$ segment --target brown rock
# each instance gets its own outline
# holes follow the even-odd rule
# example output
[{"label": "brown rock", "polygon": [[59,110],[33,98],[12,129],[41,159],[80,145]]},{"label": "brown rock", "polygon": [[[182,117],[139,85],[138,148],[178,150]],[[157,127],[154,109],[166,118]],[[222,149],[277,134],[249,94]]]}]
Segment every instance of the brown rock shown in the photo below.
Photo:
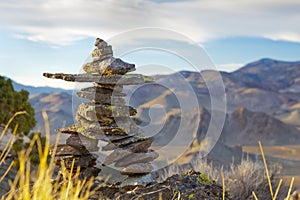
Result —
[{"label": "brown rock", "polygon": [[65,128],[61,128],[57,130],[56,131],[60,133],[69,134],[77,134],[77,129],[75,124],[74,124],[72,125],[71,125]]},{"label": "brown rock", "polygon": [[77,111],[77,115],[79,115],[89,121],[106,121],[108,117],[109,118],[122,117],[127,117],[132,116],[136,114],[136,110],[133,108],[129,106],[120,106],[102,105],[90,103],[83,103],[81,104],[80,104]]},{"label": "brown rock", "polygon": [[109,142],[109,143],[101,148],[101,151],[110,151],[114,150],[118,148],[118,146],[111,142]]},{"label": "brown rock", "polygon": [[80,134],[82,131],[83,130],[87,130],[92,131],[98,134],[111,135],[126,135],[130,133],[138,133],[141,131],[140,130],[136,125],[124,122],[123,124],[120,120],[120,122],[112,122],[111,124],[107,124],[94,122],[89,121],[79,116],[76,118],[78,122],[77,129],[77,130]]},{"label": "brown rock", "polygon": [[118,148],[122,148],[129,145],[134,143],[138,143],[138,142],[147,140],[148,139],[142,136],[136,135],[135,136],[129,137],[122,139],[114,141],[110,143],[103,147],[102,148],[103,151],[108,151],[113,150]]},{"label": "brown rock", "polygon": [[77,118],[78,122],[78,133],[88,138],[90,138],[94,140],[100,140],[108,142],[112,141],[119,140],[132,136],[136,135],[139,132],[135,131],[129,132],[128,133],[122,129],[116,126],[115,129],[113,125],[110,129],[107,125],[106,127],[111,130],[105,130],[107,129],[103,126],[99,126],[102,124],[92,123],[84,119],[80,119],[79,121]]},{"label": "brown rock", "polygon": [[[129,72],[131,72],[135,70],[135,66],[136,65],[127,63],[118,58],[112,58],[112,54],[108,54],[96,58],[93,62],[87,63],[83,66],[83,70],[88,73],[92,73],[106,75],[123,75]],[[96,49],[93,53],[97,54],[101,54],[100,49]]]},{"label": "brown rock", "polygon": [[113,56],[112,46],[108,45],[110,46],[105,46],[101,48],[97,48],[93,50],[92,55],[93,58],[99,59],[103,60],[104,57],[109,57],[109,58]]},{"label": "brown rock", "polygon": [[103,163],[103,165],[109,165],[129,155],[133,153],[122,149],[117,149],[115,150],[110,154],[106,157]]},{"label": "brown rock", "polygon": [[98,38],[96,38],[96,40],[94,44],[96,47],[101,49],[102,48],[107,46],[107,42],[102,39]]},{"label": "brown rock", "polygon": [[75,135],[71,135],[68,139],[67,137],[66,144],[80,150],[96,151],[98,150],[97,143],[98,145],[98,140],[91,139],[86,137],[82,135],[74,134]]},{"label": "brown rock", "polygon": [[98,74],[68,74],[58,73],[54,74],[50,73],[44,73],[43,76],[54,79],[61,79],[66,81],[75,82],[97,82],[95,83],[106,85],[104,84],[113,85],[136,85],[151,82],[155,81],[152,78],[138,74],[118,75],[112,75],[110,76]]},{"label": "brown rock", "polygon": [[105,104],[116,105],[120,106],[125,105],[125,101],[122,97],[113,95],[105,94],[90,92],[83,92],[82,91],[75,93],[81,98],[83,98],[88,99],[95,103],[100,104]]},{"label": "brown rock", "polygon": [[101,171],[102,170],[96,167],[89,167],[83,170],[81,170],[81,171],[78,178],[81,180],[88,180],[93,177],[97,177],[98,175]]},{"label": "brown rock", "polygon": [[124,150],[126,150],[132,152],[147,152],[149,147],[150,147],[152,143],[155,140],[153,139],[155,138],[151,137],[146,139],[145,140],[134,143],[124,147],[123,146]]},{"label": "brown rock", "polygon": [[84,149],[85,149],[85,147],[82,142],[79,136],[78,135],[77,133],[76,135],[74,134],[67,138],[66,143],[66,144],[79,150]]},{"label": "brown rock", "polygon": [[[114,91],[114,88],[111,89],[100,87],[93,86],[95,87],[82,88],[81,91],[84,92],[88,92],[100,94],[107,94],[111,96],[113,95],[114,96],[123,96],[123,97],[127,95],[124,93],[122,93]],[[122,86],[118,85],[114,85],[114,86],[119,87],[121,87],[121,91],[122,90]],[[107,86],[106,84],[105,86]]]},{"label": "brown rock", "polygon": [[104,90],[109,90],[115,93],[119,93],[123,90],[123,86],[122,85],[110,84],[104,84],[94,83],[94,86],[99,89],[104,89],[102,90],[106,89]]},{"label": "brown rock", "polygon": [[158,158],[159,154],[153,151],[149,151],[146,153],[133,153],[120,160],[116,162],[115,166],[118,167],[125,167],[132,164],[137,163],[147,163],[152,161],[157,158]]},{"label": "brown rock", "polygon": [[128,175],[130,176],[140,174],[145,174],[149,173],[154,169],[152,165],[147,163],[136,163],[138,164],[133,164],[128,166],[121,170],[121,174],[124,175]]},{"label": "brown rock", "polygon": [[104,125],[109,125],[113,123],[114,123],[114,119],[110,117],[106,117],[102,116],[102,117],[94,121],[90,121],[79,114],[77,110],[76,116],[75,118],[78,123],[77,128],[80,127],[88,127],[92,124],[96,126],[101,125],[101,126]]},{"label": "brown rock", "polygon": [[112,153],[108,155],[103,163],[105,165],[109,165],[133,153],[143,152],[147,152],[153,141],[153,138],[148,138],[146,139],[129,145],[122,148],[115,149]]},{"label": "brown rock", "polygon": [[54,152],[55,149],[52,148],[50,152],[50,155],[53,155],[55,153],[55,156],[66,156],[70,155],[75,156],[81,156],[89,153],[88,152],[87,150],[79,150],[71,146],[64,144],[59,144],[58,146],[57,144],[56,151]]},{"label": "brown rock", "polygon": [[96,134],[94,131],[90,131],[90,129],[86,129],[88,130],[84,130],[80,133],[84,136],[91,139],[96,140],[94,141],[100,140],[105,142],[109,142],[115,140],[123,139],[133,135],[134,134],[118,135],[106,135],[100,134],[96,132]]},{"label": "brown rock", "polygon": [[74,159],[74,169],[78,168],[78,167],[82,168],[86,168],[94,166],[96,163],[96,158],[90,154],[86,154],[88,155],[80,156],[61,156],[55,157],[54,161],[59,165],[60,165],[62,161],[67,169],[71,169],[72,167],[72,163]]},{"label": "brown rock", "polygon": [[87,92],[99,93],[103,94],[107,94],[112,95],[113,91],[114,90],[103,88],[93,86],[91,87],[81,88],[80,91]]}]

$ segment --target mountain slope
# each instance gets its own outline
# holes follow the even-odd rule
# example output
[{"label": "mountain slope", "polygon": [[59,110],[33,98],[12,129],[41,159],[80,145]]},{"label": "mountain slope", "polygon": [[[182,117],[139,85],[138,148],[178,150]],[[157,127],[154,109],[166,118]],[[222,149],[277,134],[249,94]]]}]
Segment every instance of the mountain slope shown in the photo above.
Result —
[{"label": "mountain slope", "polygon": [[262,112],[254,112],[250,111],[245,108],[241,107],[228,116],[226,120],[225,125],[222,132],[222,140],[225,144],[232,145],[257,145],[258,140],[262,141],[263,145],[285,145],[300,144],[300,131],[295,128],[284,123],[279,120],[268,115]]},{"label": "mountain slope", "polygon": [[72,97],[70,94],[63,92],[53,92],[51,93],[43,93],[39,94],[31,95],[29,101],[31,103],[35,110],[35,116],[37,120],[36,130],[44,132],[44,121],[42,116],[42,112],[45,111],[48,115],[50,126],[51,133],[55,133],[55,130],[60,128],[63,127],[68,126],[75,122],[73,121],[72,106]]},{"label": "mountain slope", "polygon": [[259,88],[265,90],[280,92],[280,90],[285,90],[288,92],[300,92],[300,90],[293,91],[289,91],[289,88],[295,87],[299,89],[296,85],[300,86],[299,84],[300,70],[299,71],[300,66],[300,62],[290,62],[280,61],[269,59],[261,59],[261,60],[248,64],[240,69],[232,73],[232,77],[236,82],[240,82],[244,86],[250,88]]}]

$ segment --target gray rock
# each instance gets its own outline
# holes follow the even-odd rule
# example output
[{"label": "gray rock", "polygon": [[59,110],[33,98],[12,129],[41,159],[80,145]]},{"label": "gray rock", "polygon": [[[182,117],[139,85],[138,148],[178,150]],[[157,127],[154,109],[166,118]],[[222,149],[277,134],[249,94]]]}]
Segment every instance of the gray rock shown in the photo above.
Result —
[{"label": "gray rock", "polygon": [[96,180],[97,180],[101,183],[108,184],[112,184],[121,183],[129,176],[121,175],[119,170],[108,166],[100,166],[96,165],[98,166],[96,167],[101,169],[101,171],[96,178]]},{"label": "gray rock", "polygon": [[78,178],[78,179],[83,180],[88,180],[93,177],[97,177],[98,175],[101,171],[102,170],[96,167],[88,167],[88,168],[81,170],[79,175]]},{"label": "gray rock", "polygon": [[82,135],[88,138],[90,138],[94,140],[101,140],[107,142],[124,139],[125,138],[133,136],[137,134],[137,131],[128,132],[128,133],[122,129],[116,126],[109,129],[109,128],[110,127],[106,128],[97,123],[88,121],[82,118],[81,117],[79,121],[77,118],[78,122],[78,127],[77,131]]},{"label": "gray rock", "polygon": [[[63,144],[59,144],[58,146],[57,144],[56,150],[53,147],[50,151],[50,155],[56,154],[54,155],[57,156],[66,156],[70,155],[75,156],[81,156],[89,153],[88,152],[85,148],[85,150],[79,150],[69,145]],[[53,151],[55,150],[55,152]]]},{"label": "gray rock", "polygon": [[98,141],[96,140],[94,140],[86,137],[82,135],[74,134],[75,135],[71,135],[66,141],[66,144],[75,148],[81,151],[81,150],[96,151],[100,148],[97,147]]},{"label": "gray rock", "polygon": [[93,50],[92,55],[93,58],[103,59],[103,57],[107,57],[108,56],[112,57],[113,55],[112,46],[108,45],[110,46],[106,46],[101,48],[97,48]]},{"label": "gray rock", "polygon": [[129,155],[133,153],[122,149],[117,149],[115,150],[110,154],[106,157],[103,163],[103,165],[109,165]]},{"label": "gray rock", "polygon": [[86,119],[90,121],[104,121],[108,118],[123,117],[127,117],[132,116],[136,114],[136,110],[129,106],[120,106],[102,105],[90,103],[83,103],[79,105],[77,112],[77,114]]},{"label": "gray rock", "polygon": [[152,175],[153,174],[145,174],[147,175],[142,175],[130,176],[123,181],[120,186],[120,187],[133,186],[145,186],[154,181],[154,179]]},{"label": "gray rock", "polygon": [[110,123],[108,124],[104,123],[100,123],[96,121],[89,121],[79,116],[76,118],[78,123],[77,127],[77,131],[81,133],[83,128],[85,130],[89,129],[89,131],[94,131],[95,133],[109,135],[126,135],[130,133],[140,133],[142,130],[133,123],[130,122],[132,121],[119,121],[118,119],[116,123],[115,119]]},{"label": "gray rock", "polygon": [[112,142],[103,147],[102,148],[103,151],[108,151],[113,150],[118,148],[122,148],[131,144],[135,143],[139,143],[139,142],[147,140],[147,138],[142,136],[136,135],[135,136],[124,138],[126,139],[123,139],[115,141]]},{"label": "gray rock", "polygon": [[103,89],[112,91],[114,93],[121,93],[123,89],[123,86],[122,85],[108,84],[102,85],[104,84],[94,83],[94,86],[98,89]]},{"label": "gray rock", "polygon": [[[111,89],[100,87],[104,85],[99,86],[101,85],[97,86],[99,87],[94,87],[82,88],[81,91],[84,92],[89,92],[93,93],[104,94],[116,96],[124,97],[127,95],[124,93],[114,91],[114,88]],[[122,90],[122,86],[118,85],[114,85],[114,86],[119,87],[121,87],[121,91]],[[105,86],[107,86],[106,84]]]},{"label": "gray rock", "polygon": [[79,136],[78,135],[77,133],[76,135],[75,134],[71,135],[71,136],[67,138],[66,143],[66,144],[79,150],[84,149],[85,149],[85,147],[82,142]]},{"label": "gray rock", "polygon": [[111,75],[91,74],[72,74],[54,73],[56,74],[48,73],[44,73],[43,76],[54,79],[61,79],[66,81],[75,82],[97,82],[95,83],[106,85],[104,84],[113,85],[135,85],[147,83],[152,82],[154,82],[154,79],[149,77],[138,74],[118,75]]},{"label": "gray rock", "polygon": [[67,169],[71,169],[72,167],[72,163],[74,159],[74,169],[78,168],[78,167],[82,168],[86,168],[91,167],[95,165],[96,159],[95,157],[89,154],[88,154],[84,156],[56,156],[54,160],[58,165],[62,165],[61,164],[62,161]]},{"label": "gray rock", "polygon": [[71,125],[65,128],[61,128],[57,130],[56,131],[60,133],[69,134],[77,134],[77,129],[75,124],[74,124],[72,125]]},{"label": "gray rock", "polygon": [[103,163],[105,165],[109,165],[119,160],[136,152],[147,152],[153,141],[153,138],[148,138],[146,139],[129,145],[122,148],[115,149],[112,153],[108,155]]},{"label": "gray rock", "polygon": [[121,174],[124,175],[132,176],[133,175],[141,174],[145,174],[149,173],[154,169],[152,165],[148,163],[136,163],[138,164],[133,164],[128,166],[121,170]]},{"label": "gray rock", "polygon": [[[118,58],[115,58],[109,57],[107,55],[98,58],[92,62],[84,64],[82,68],[86,73],[90,73],[106,75],[123,75],[129,72],[135,71],[135,66],[136,65],[125,62]],[[98,53],[101,50],[97,50]]]},{"label": "gray rock", "polygon": [[103,121],[90,121],[84,118],[79,115],[77,115],[76,118],[77,122],[78,122],[76,130],[77,132],[77,129],[83,127],[86,129],[96,129],[93,131],[97,132],[102,130],[101,129],[99,130],[100,127],[105,127],[109,126],[113,128],[118,128],[122,129],[122,132],[129,133],[141,133],[141,129],[136,125],[135,120],[134,120],[129,117],[119,117],[121,118],[116,117],[112,119],[113,118],[107,118],[107,120]]},{"label": "gray rock", "polygon": [[152,161],[157,158],[158,158],[159,154],[153,151],[149,151],[146,153],[133,153],[118,161],[115,164],[116,167],[125,167],[132,164],[137,163],[147,163]]},{"label": "gray rock", "polygon": [[[108,125],[114,123],[114,119],[110,117],[105,117],[103,116],[100,118],[95,119],[97,120],[91,121],[87,119],[83,116],[77,111],[76,116],[75,118],[78,123],[78,127],[82,127],[82,126],[86,127],[90,125],[88,124],[103,125]],[[84,125],[85,124],[87,125]]]},{"label": "gray rock", "polygon": [[125,105],[125,101],[122,97],[113,95],[105,94],[90,92],[85,92],[81,91],[76,93],[80,98],[83,98],[88,99],[95,103],[100,104],[121,105]]},{"label": "gray rock", "polygon": [[84,136],[97,141],[98,140],[104,141],[105,142],[109,142],[113,140],[117,140],[125,138],[129,136],[131,136],[135,134],[119,135],[106,135],[100,134],[96,132],[95,132],[91,129],[87,129],[85,130],[84,130],[80,133]]},{"label": "gray rock", "polygon": [[102,39],[98,38],[96,38],[96,40],[94,44],[96,47],[100,49],[106,47],[108,45],[107,42]]},{"label": "gray rock", "polygon": [[124,146],[123,149],[131,152],[147,152],[149,148],[154,140],[154,139],[155,138],[151,137],[146,139],[145,140],[134,143],[127,146]]},{"label": "gray rock", "polygon": [[119,148],[118,147],[118,146],[111,142],[109,142],[109,143],[101,148],[101,151],[111,151]]}]

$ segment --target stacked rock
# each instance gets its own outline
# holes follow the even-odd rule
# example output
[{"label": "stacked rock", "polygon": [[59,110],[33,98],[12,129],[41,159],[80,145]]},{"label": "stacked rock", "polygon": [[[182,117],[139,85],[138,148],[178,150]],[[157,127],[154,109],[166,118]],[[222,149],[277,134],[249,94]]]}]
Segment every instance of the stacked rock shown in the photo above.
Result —
[{"label": "stacked rock", "polygon": [[[130,106],[127,106],[124,98],[126,94],[122,93],[123,85],[136,85],[154,81],[153,79],[139,74],[125,74],[135,70],[135,65],[127,63],[118,58],[114,58],[112,48],[104,40],[97,38],[95,44],[96,48],[92,52],[93,61],[83,65],[84,74],[69,74],[55,73],[57,74],[43,73],[45,77],[75,82],[93,82],[93,86],[81,89],[77,94],[80,97],[90,101],[84,102],[79,105],[76,115],[77,124],[59,130],[60,133],[72,134],[67,140],[66,145],[59,146],[59,148],[65,148],[65,151],[58,151],[57,156],[76,156],[87,160],[86,165],[91,166],[95,161],[89,153],[89,151],[95,151],[99,140],[107,142],[107,145],[101,147],[101,151],[112,151],[102,162],[103,166],[112,165],[120,169],[121,175],[127,175],[131,178],[147,174],[153,170],[153,166],[150,162],[157,158],[158,154],[149,148],[153,141],[153,137],[146,137],[141,135],[141,131],[136,124],[138,120],[133,117],[136,115],[136,110]],[[92,159],[87,159],[90,155]],[[66,162],[70,161],[64,158]],[[65,154],[59,153],[64,152]]]}]

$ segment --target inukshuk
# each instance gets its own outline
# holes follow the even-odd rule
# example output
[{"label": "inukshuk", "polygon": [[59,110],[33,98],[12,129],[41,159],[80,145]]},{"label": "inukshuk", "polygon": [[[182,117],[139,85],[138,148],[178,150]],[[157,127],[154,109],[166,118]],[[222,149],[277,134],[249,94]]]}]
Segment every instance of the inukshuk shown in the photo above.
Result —
[{"label": "inukshuk", "polygon": [[101,147],[101,151],[111,151],[103,161],[102,166],[113,165],[119,169],[122,175],[127,175],[131,178],[138,177],[149,173],[154,169],[150,162],[159,157],[157,153],[149,149],[153,141],[153,137],[146,137],[141,135],[141,131],[136,124],[134,117],[136,110],[129,106],[125,105],[125,95],[122,91],[124,85],[132,85],[143,84],[147,82],[154,82],[151,78],[138,74],[125,74],[135,70],[135,65],[127,63],[118,58],[114,58],[112,48],[104,40],[97,38],[95,44],[96,48],[92,52],[93,61],[83,65],[84,74],[68,74],[56,73],[57,74],[46,73],[42,74],[47,78],[60,79],[67,81],[78,82],[93,82],[93,86],[81,89],[77,94],[80,98],[88,99],[90,101],[81,103],[78,108],[76,115],[77,124],[58,130],[59,132],[72,135],[66,140],[66,144],[58,146],[56,156],[59,160],[63,160],[68,168],[75,157],[75,167],[80,166],[83,173],[87,176],[97,175],[97,168],[92,168],[95,163],[95,159],[89,152],[94,151],[99,139],[100,140],[108,143]]}]

